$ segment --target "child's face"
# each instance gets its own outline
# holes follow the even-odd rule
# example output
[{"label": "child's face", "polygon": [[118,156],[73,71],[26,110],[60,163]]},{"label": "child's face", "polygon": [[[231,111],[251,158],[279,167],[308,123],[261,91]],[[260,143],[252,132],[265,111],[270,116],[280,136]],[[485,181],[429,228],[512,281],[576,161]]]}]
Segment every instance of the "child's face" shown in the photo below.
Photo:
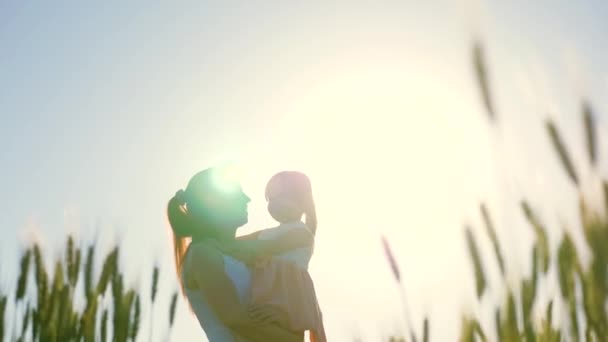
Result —
[{"label": "child's face", "polygon": [[281,223],[293,221],[300,220],[303,214],[302,210],[298,204],[292,197],[285,193],[279,192],[268,193],[268,210],[271,216],[276,220]]}]

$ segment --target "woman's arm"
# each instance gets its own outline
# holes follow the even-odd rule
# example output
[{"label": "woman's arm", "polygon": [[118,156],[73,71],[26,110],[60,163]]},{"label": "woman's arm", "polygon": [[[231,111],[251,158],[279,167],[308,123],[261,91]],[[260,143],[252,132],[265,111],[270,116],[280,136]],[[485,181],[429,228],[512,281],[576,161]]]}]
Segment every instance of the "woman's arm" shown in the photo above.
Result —
[{"label": "woman's arm", "polygon": [[188,267],[188,272],[189,278],[204,295],[207,300],[220,320],[228,326],[234,325],[246,320],[247,316],[246,309],[241,303],[234,285],[232,281],[225,273],[223,256],[218,248],[213,243],[202,242],[190,245],[190,258],[189,263],[196,267]]},{"label": "woman's arm", "polygon": [[215,246],[204,243],[199,243],[192,246],[191,260],[197,267],[189,268],[192,280],[203,294],[217,316],[224,324],[239,335],[252,342],[283,341],[289,342],[294,341],[302,342],[300,334],[293,333],[276,325],[266,324],[260,324],[248,315],[246,305],[241,303],[233,283],[225,273],[222,255]]}]

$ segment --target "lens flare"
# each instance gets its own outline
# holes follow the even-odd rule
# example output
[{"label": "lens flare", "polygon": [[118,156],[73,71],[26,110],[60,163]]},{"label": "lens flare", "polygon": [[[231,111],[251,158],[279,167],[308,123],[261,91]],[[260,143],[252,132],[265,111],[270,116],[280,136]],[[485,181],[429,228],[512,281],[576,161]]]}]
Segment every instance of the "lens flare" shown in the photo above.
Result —
[{"label": "lens flare", "polygon": [[240,172],[239,168],[235,165],[230,164],[223,167],[219,168],[217,173],[214,174],[213,181],[214,184],[220,191],[228,193],[233,193],[240,192],[241,188],[240,183]]}]

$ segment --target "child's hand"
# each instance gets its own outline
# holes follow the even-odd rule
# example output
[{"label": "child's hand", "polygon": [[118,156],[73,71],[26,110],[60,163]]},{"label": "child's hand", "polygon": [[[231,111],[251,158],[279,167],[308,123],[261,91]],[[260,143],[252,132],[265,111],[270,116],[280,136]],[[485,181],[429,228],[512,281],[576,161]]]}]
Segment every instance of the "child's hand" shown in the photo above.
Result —
[{"label": "child's hand", "polygon": [[248,309],[248,313],[251,318],[258,324],[262,325],[269,324],[276,324],[280,326],[285,328],[289,328],[287,316],[285,312],[275,306],[266,304],[264,305],[251,305]]}]

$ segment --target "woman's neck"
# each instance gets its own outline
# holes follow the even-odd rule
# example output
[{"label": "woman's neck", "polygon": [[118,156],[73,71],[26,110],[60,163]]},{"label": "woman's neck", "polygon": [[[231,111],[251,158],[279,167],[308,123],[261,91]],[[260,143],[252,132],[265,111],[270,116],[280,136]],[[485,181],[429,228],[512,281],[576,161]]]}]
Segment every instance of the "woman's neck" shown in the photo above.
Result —
[{"label": "woman's neck", "polygon": [[217,228],[215,229],[205,229],[205,232],[203,233],[196,234],[192,236],[192,242],[194,243],[202,241],[211,239],[212,240],[221,241],[225,241],[234,240],[236,235],[236,229],[224,228]]}]

